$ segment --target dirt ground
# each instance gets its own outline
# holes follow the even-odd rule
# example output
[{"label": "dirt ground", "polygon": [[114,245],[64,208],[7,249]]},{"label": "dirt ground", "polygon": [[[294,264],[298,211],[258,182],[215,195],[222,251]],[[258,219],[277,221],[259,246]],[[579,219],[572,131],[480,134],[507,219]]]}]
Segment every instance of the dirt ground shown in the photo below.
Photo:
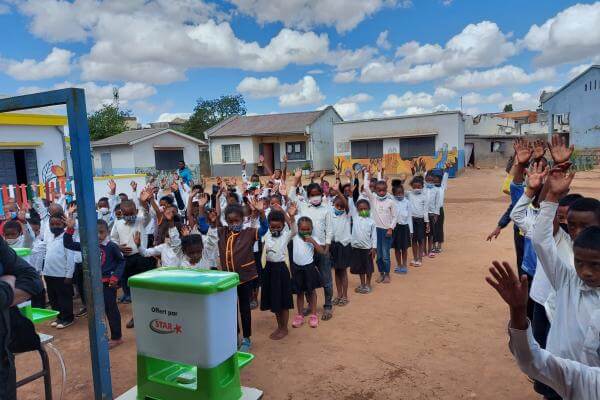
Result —
[{"label": "dirt ground", "polygon": [[[484,241],[507,206],[510,199],[499,191],[504,175],[503,170],[469,170],[450,182],[446,198],[446,241],[443,255],[427,260],[422,268],[411,268],[406,276],[393,276],[391,285],[375,285],[373,294],[359,295],[352,292],[358,281],[353,275],[350,282],[351,297],[349,306],[335,309],[334,318],[316,328],[290,329],[290,336],[279,342],[270,341],[267,336],[275,327],[274,317],[268,312],[253,311],[253,350],[256,360],[242,372],[243,384],[264,390],[266,399],[298,400],[305,399],[377,400],[382,399],[538,399],[527,379],[517,368],[507,348],[507,309],[483,279],[492,259],[515,261],[511,228],[506,229],[494,243]],[[59,332],[48,326],[40,326],[39,331],[55,335],[55,345],[66,358],[67,382],[63,398],[71,400],[89,399],[93,394],[86,318],[67,330]],[[115,397],[135,385],[135,330],[124,330],[126,343],[111,352],[113,386]],[[600,198],[600,170],[577,174],[572,191]],[[20,377],[38,367],[39,361],[34,353],[17,357],[17,370]],[[19,400],[43,399],[42,383],[33,383],[19,389]],[[51,355],[53,386],[56,399],[60,390],[60,374],[56,358]],[[124,324],[131,315],[131,306],[121,306]]]}]

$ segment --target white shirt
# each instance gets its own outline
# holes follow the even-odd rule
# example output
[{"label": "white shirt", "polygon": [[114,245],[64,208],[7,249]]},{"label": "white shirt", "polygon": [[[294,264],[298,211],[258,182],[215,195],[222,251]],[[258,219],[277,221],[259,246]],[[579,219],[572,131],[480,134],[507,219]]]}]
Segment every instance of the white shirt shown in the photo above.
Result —
[{"label": "white shirt", "polygon": [[413,190],[406,192],[406,197],[410,204],[411,216],[418,218],[424,218],[424,222],[429,222],[427,210],[427,198],[424,191],[419,194],[415,194]]},{"label": "white shirt", "polygon": [[[351,243],[351,218],[349,214],[345,212],[341,215],[335,215],[335,208],[331,206],[332,233],[332,241],[339,243],[345,246]],[[349,202],[352,202],[351,198]]]},{"label": "white shirt", "polygon": [[169,241],[148,249],[140,246],[139,251],[140,254],[145,257],[161,256],[161,266],[176,267],[181,265],[182,260],[181,245],[181,241],[179,233],[176,227],[172,227],[168,229]]},{"label": "white shirt", "polygon": [[44,269],[43,270],[45,276],[65,278],[72,278],[74,270],[75,263],[72,251],[65,249],[63,242],[64,233],[56,237],[49,238],[45,243],[46,248]]},{"label": "white shirt", "polygon": [[429,188],[427,187],[424,188],[424,192],[426,199],[427,209],[427,213],[439,215],[440,205],[440,188],[434,186]]},{"label": "white shirt", "polygon": [[353,213],[352,218],[353,223],[352,228],[352,233],[351,244],[353,248],[362,249],[377,249],[377,237],[376,226],[373,220],[369,218],[362,217]]},{"label": "white shirt", "polygon": [[[267,262],[285,262],[289,260],[288,251],[288,244],[292,237],[296,235],[295,223],[291,229],[285,226],[279,237],[273,237],[270,230],[262,237],[263,245],[263,250]],[[302,266],[306,264],[298,264]]]},{"label": "white shirt", "polygon": [[[219,259],[218,236],[218,232],[217,228],[210,227],[208,231],[205,235],[202,235],[203,245],[202,259],[198,264],[200,269],[201,268],[207,269],[216,268],[219,266]],[[184,259],[186,258],[184,255]]]},{"label": "white shirt", "polygon": [[553,239],[553,221],[558,207],[558,203],[543,202],[534,228],[532,241],[537,255],[552,286],[556,291],[556,313],[547,340],[547,349],[557,356],[577,361],[590,366],[600,367],[600,288],[593,288],[588,286],[582,281],[574,270],[558,256],[556,245]]},{"label": "white shirt", "polygon": [[140,232],[141,243],[141,247],[146,248],[147,246],[147,236],[145,233],[145,227],[148,222],[148,213],[141,209],[138,212],[136,221],[132,224],[128,224],[124,219],[116,220],[112,229],[110,237],[117,245],[123,245],[129,247],[133,251],[128,255],[138,254],[138,248],[134,240],[135,232]]},{"label": "white shirt", "polygon": [[314,206],[305,202],[299,200],[296,194],[296,188],[294,187],[289,190],[289,198],[297,203],[300,217],[305,216],[310,218],[313,224],[313,233],[312,235],[317,243],[321,245],[327,245],[331,244],[332,238],[332,223],[331,214],[329,210],[329,206],[322,204],[318,206]]},{"label": "white shirt", "polygon": [[293,261],[295,265],[302,266],[307,265],[313,263],[314,257],[314,246],[310,243],[304,241],[299,235],[295,235],[292,240],[293,244]]},{"label": "white shirt", "polygon": [[411,210],[410,204],[406,197],[401,201],[395,200],[395,205],[396,209],[395,210],[396,224],[401,225],[408,225],[409,227],[410,233],[413,233],[412,215]]},{"label": "white shirt", "polygon": [[510,343],[509,348],[516,359],[520,369],[528,376],[551,387],[565,400],[596,400],[600,398],[600,368],[587,366],[579,362],[561,358],[541,348],[535,340],[532,333],[531,326],[526,330],[518,330],[509,328]]}]

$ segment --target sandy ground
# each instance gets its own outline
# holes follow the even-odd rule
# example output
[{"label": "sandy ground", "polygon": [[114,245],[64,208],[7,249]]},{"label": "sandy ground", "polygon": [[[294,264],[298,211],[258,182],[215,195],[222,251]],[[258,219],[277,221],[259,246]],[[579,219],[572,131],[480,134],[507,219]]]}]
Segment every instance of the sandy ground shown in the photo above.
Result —
[{"label": "sandy ground", "polygon": [[[334,318],[315,329],[307,327],[292,330],[287,338],[279,342],[269,341],[268,336],[276,323],[270,313],[255,311],[253,315],[253,351],[257,359],[242,372],[243,384],[264,390],[265,398],[290,400],[313,399],[537,399],[526,377],[520,373],[508,351],[506,331],[507,309],[483,279],[492,258],[513,261],[512,229],[505,230],[497,241],[490,243],[484,240],[508,204],[508,197],[500,192],[503,170],[470,170],[450,181],[446,201],[446,241],[444,253],[418,269],[411,268],[407,276],[394,276],[391,285],[377,285],[371,295],[355,295],[352,289],[357,285],[356,277],[352,276],[350,305],[335,309]],[[65,331],[58,332],[47,326],[39,326],[40,331],[55,335],[55,344],[66,358],[67,378],[64,399],[76,400],[92,398],[90,359],[86,318]],[[135,385],[135,330],[124,330],[126,343],[110,353],[115,397]],[[572,191],[600,198],[600,170],[577,174]],[[19,377],[37,367],[39,362],[35,354],[18,355],[17,365]],[[19,399],[42,399],[42,383],[32,383],[19,390]],[[51,355],[56,399],[60,390],[60,375],[57,360]],[[123,323],[131,316],[130,306],[122,306]]]}]

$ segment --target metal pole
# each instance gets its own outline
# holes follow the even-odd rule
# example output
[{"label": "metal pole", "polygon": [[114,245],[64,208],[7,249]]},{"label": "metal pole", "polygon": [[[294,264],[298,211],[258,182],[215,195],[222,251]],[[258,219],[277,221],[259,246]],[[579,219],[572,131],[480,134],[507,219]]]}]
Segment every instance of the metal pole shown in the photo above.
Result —
[{"label": "metal pole", "polygon": [[80,89],[70,89],[71,93],[67,101],[67,110],[71,143],[71,154],[73,165],[78,212],[79,227],[83,259],[84,289],[88,306],[88,324],[95,398],[99,400],[112,399],[112,390],[108,344],[104,314],[102,274],[97,231],[97,217],[93,183],[92,165],[90,155],[90,142],[84,91]]}]

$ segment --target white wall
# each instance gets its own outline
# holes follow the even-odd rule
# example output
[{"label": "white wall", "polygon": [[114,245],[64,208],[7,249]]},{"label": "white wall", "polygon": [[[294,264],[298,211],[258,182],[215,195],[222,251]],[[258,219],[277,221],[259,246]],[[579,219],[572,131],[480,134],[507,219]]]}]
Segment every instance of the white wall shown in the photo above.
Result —
[{"label": "white wall", "polygon": [[135,172],[134,155],[130,146],[126,145],[121,145],[117,146],[107,146],[97,147],[93,149],[94,167],[98,174],[102,170],[101,159],[101,153],[110,153],[111,155],[112,168],[113,174],[126,174]]},{"label": "white wall", "polygon": [[[15,147],[6,148],[7,150],[28,149],[35,149],[36,153],[38,168],[38,177],[42,180],[42,169],[48,162],[52,162],[52,165],[60,165],[62,160],[67,158],[64,148],[63,139],[63,133],[53,126],[32,126],[10,125],[0,125],[0,142],[43,142],[42,146],[38,147],[31,146]],[[72,175],[72,171],[68,172]]]},{"label": "white wall", "polygon": [[[258,154],[259,144],[262,143],[275,143],[279,144],[279,150],[280,148],[279,157],[279,161],[283,163],[283,156],[286,150],[286,143],[291,142],[307,142],[307,136],[303,135],[284,135],[282,136],[272,136],[254,137],[253,141],[256,146],[256,154]],[[307,143],[306,152],[307,157],[309,157],[309,151]],[[297,161],[303,161],[301,160],[294,160]]]},{"label": "white wall", "polygon": [[334,150],[333,129],[334,123],[340,122],[342,120],[333,109],[329,108],[326,112],[321,115],[310,127],[310,132],[312,143],[312,151],[313,169],[318,170],[331,170],[333,163]]},{"label": "white wall", "polygon": [[258,142],[254,142],[252,137],[225,137],[221,138],[217,137],[210,140],[211,164],[223,164],[222,154],[222,150],[221,146],[225,144],[240,144],[241,158],[245,160],[249,164],[258,162]]},{"label": "white wall", "polygon": [[[133,158],[135,167],[140,168],[155,168],[155,157],[154,150],[162,148],[179,148],[183,149],[185,164],[194,165],[199,165],[199,148],[197,143],[183,137],[170,133],[166,133],[161,135],[154,137],[132,145]],[[115,166],[113,158],[113,168]]]},{"label": "white wall", "polygon": [[479,115],[479,123],[468,123],[466,128],[469,135],[488,136],[511,134],[519,134],[516,129],[514,120],[507,118],[501,118],[490,115]]}]

